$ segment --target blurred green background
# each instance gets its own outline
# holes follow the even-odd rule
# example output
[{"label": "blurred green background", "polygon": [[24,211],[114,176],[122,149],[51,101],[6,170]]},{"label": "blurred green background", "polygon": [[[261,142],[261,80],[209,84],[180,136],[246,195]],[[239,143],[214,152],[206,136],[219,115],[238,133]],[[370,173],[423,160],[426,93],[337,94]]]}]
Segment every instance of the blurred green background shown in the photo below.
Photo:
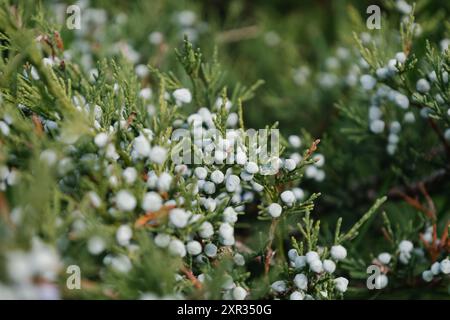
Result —
[{"label": "blurred green background", "polygon": [[[307,192],[322,192],[314,214],[322,220],[324,226],[332,226],[341,215],[344,219],[344,228],[354,223],[370,206],[378,196],[388,194],[391,189],[421,179],[434,169],[446,165],[425,160],[420,154],[436,141],[425,122],[417,122],[405,135],[394,158],[385,152],[387,136],[372,136],[367,127],[358,127],[353,137],[346,128],[354,129],[354,123],[336,105],[349,107],[367,123],[369,100],[366,93],[357,86],[361,72],[359,51],[354,38],[378,37],[380,53],[386,61],[402,49],[397,38],[402,15],[396,1],[321,0],[317,1],[222,0],[182,1],[178,0],[118,1],[99,0],[95,1],[44,1],[42,5],[51,7],[58,22],[64,23],[66,6],[77,3],[82,9],[82,29],[77,31],[60,28],[61,33],[70,55],[77,57],[88,72],[99,58],[125,56],[139,71],[147,64],[182,75],[174,53],[175,48],[179,48],[185,35],[202,51],[206,60],[211,59],[217,49],[219,61],[227,72],[225,81],[229,88],[242,84],[248,86],[261,79],[266,83],[257,90],[255,97],[244,104],[244,111],[247,127],[258,128],[277,122],[284,135],[296,134],[301,136],[305,145],[314,138],[322,139],[318,152],[325,155],[326,180],[319,182],[307,178],[301,185]],[[426,38],[435,44],[449,36],[450,1],[417,0],[415,15],[421,27],[421,35],[414,40],[413,51],[416,56],[424,56]],[[372,223],[364,227],[352,250],[358,252],[370,243],[372,253],[386,247],[381,234],[382,218],[376,217]],[[450,179],[445,179],[428,190],[435,201],[439,218],[446,222],[450,213]],[[417,219],[417,212],[398,199],[391,197],[385,209],[396,224],[403,225],[412,219]],[[382,11],[382,30],[368,30],[365,25],[367,7],[374,4],[379,5]],[[154,79],[145,74],[141,77],[143,85],[155,86]],[[361,255],[370,256],[370,251],[361,250]],[[405,296],[415,295],[406,291]]]}]

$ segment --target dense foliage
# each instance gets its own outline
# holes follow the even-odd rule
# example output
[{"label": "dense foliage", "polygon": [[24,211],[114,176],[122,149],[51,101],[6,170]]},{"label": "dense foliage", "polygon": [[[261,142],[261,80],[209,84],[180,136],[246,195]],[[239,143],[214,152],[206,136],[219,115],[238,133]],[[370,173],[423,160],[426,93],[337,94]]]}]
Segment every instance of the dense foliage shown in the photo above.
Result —
[{"label": "dense foliage", "polygon": [[[285,1],[160,1],[112,2],[16,1],[0,0],[0,298],[63,299],[82,298],[105,299],[257,299],[448,298],[450,291],[449,223],[450,219],[450,22],[450,3],[426,0],[413,4],[403,0],[378,2],[381,9],[381,29],[369,29],[366,24],[368,3],[360,1]],[[75,18],[66,11],[71,4],[80,10],[80,29],[69,28],[68,20]],[[282,134],[271,140],[256,135],[261,129]]]}]

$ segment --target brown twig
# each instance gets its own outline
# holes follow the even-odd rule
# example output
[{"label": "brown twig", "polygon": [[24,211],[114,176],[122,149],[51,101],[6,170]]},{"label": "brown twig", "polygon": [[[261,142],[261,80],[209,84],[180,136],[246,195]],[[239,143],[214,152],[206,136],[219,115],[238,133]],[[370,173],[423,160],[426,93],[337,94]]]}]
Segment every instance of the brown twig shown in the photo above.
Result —
[{"label": "brown twig", "polygon": [[35,132],[38,136],[42,136],[42,135],[44,131],[42,123],[38,116],[35,114],[33,114],[32,117],[32,121],[35,127]]},{"label": "brown twig", "polygon": [[261,29],[257,26],[247,26],[249,27],[245,27],[237,29],[228,30],[221,33],[217,36],[217,41],[220,43],[224,43],[237,42],[242,40],[251,39],[257,37]]},{"label": "brown twig", "polygon": [[424,183],[419,183],[419,190],[421,191],[425,198],[429,209],[433,214],[434,219],[436,219],[436,208],[432,199],[428,193],[425,187]]},{"label": "brown twig", "polygon": [[50,47],[51,53],[51,57],[55,59],[56,53],[55,49],[51,41],[48,36],[49,35],[44,35],[40,38],[39,39],[45,43]]},{"label": "brown twig", "polygon": [[152,226],[158,225],[158,220],[162,219],[162,218],[166,217],[171,209],[175,208],[175,205],[165,205],[160,209],[156,211],[146,213],[145,215],[139,217],[135,222],[135,226],[136,228],[145,226],[148,222],[152,222]]},{"label": "brown twig", "polygon": [[266,256],[264,262],[264,271],[266,276],[267,276],[270,270],[270,263],[273,256],[273,251],[271,247],[268,247],[266,250]]},{"label": "brown twig", "polygon": [[422,242],[430,257],[432,262],[436,261],[440,251],[436,241],[436,224],[434,224],[433,227],[433,236],[432,241],[430,244],[429,242],[425,240],[424,236],[422,233],[419,235],[420,239]]},{"label": "brown twig", "polygon": [[320,139],[317,139],[313,141],[311,145],[307,151],[305,156],[305,160],[309,158],[317,149],[318,144],[320,143]]},{"label": "brown twig", "polygon": [[192,271],[185,266],[182,266],[180,270],[185,274],[187,278],[191,281],[196,288],[200,290],[202,289],[202,284],[195,276]]},{"label": "brown twig", "polygon": [[450,221],[448,221],[445,228],[441,238],[440,241],[440,242],[448,251],[450,248],[450,240],[448,236],[449,234]]},{"label": "brown twig", "polygon": [[[436,219],[435,207],[433,203],[432,204],[431,196],[430,198],[427,192],[425,196],[426,198],[427,196],[427,201],[431,201],[431,207],[428,208],[423,205],[419,202],[417,198],[414,198],[401,191],[397,190],[396,193],[402,198],[411,206],[419,211],[423,213],[433,221],[437,220]],[[425,190],[423,184],[418,188],[423,188],[423,190]]]},{"label": "brown twig", "polygon": [[434,172],[428,176],[419,181],[411,183],[407,185],[403,186],[396,186],[390,189],[388,195],[391,200],[394,200],[398,198],[403,199],[400,196],[401,193],[407,193],[417,194],[422,191],[420,191],[420,185],[431,187],[437,184],[448,176],[448,171],[445,169],[441,169]]},{"label": "brown twig", "polygon": [[137,115],[137,113],[133,111],[129,116],[126,123],[126,128],[128,128],[134,121]]},{"label": "brown twig", "polygon": [[56,45],[61,51],[64,51],[64,44],[59,32],[58,31],[54,31],[54,34]]},{"label": "brown twig", "polygon": [[447,225],[439,242],[438,240],[436,218],[436,209],[435,205],[426,188],[424,183],[419,183],[418,188],[425,198],[427,203],[427,206],[422,205],[417,198],[413,198],[400,191],[398,193],[408,204],[420,211],[424,213],[432,222],[432,238],[431,242],[426,241],[423,234],[420,234],[420,238],[429,254],[430,258],[434,262],[437,260],[442,249],[448,249],[448,228],[449,222],[447,222]]},{"label": "brown twig", "polygon": [[382,227],[381,231],[382,231],[384,238],[390,242],[393,243],[392,237],[391,237],[389,233],[386,229],[385,227]]},{"label": "brown twig", "polygon": [[279,220],[277,219],[273,219],[269,230],[269,241],[266,247],[266,253],[264,267],[265,275],[267,276],[270,270],[270,263],[273,256],[274,252],[272,249],[272,245],[275,235],[276,228]]},{"label": "brown twig", "polygon": [[14,227],[13,222],[12,224],[11,218],[9,214],[9,208],[7,200],[3,193],[0,193],[0,217],[3,216],[6,223],[11,226]]},{"label": "brown twig", "polygon": [[443,145],[446,151],[448,157],[450,158],[450,145],[439,128],[434,120],[435,119],[429,118],[429,121],[430,125],[432,128],[436,133],[439,139]]}]

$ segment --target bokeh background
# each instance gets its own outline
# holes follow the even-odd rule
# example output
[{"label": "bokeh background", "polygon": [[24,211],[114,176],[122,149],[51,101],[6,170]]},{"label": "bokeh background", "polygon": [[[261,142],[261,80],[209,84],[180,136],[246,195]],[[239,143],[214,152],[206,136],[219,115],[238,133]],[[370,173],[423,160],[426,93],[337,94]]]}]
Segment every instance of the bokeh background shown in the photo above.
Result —
[{"label": "bokeh background", "polygon": [[[325,227],[334,225],[338,217],[344,217],[344,227],[351,226],[379,196],[389,194],[392,189],[425,178],[437,164],[426,160],[417,154],[426,149],[434,138],[426,123],[416,123],[414,128],[407,132],[394,158],[386,153],[386,137],[375,136],[369,132],[368,124],[357,124],[337,106],[351,106],[350,110],[367,121],[368,95],[358,87],[360,74],[360,57],[355,38],[379,37],[380,54],[387,59],[401,50],[398,37],[400,23],[412,2],[391,0],[383,1],[339,0],[288,0],[280,1],[258,0],[215,0],[191,1],[169,0],[134,1],[79,1],[78,5],[85,8],[82,20],[83,29],[76,32],[63,28],[61,32],[73,55],[79,55],[87,70],[95,67],[96,56],[124,56],[136,66],[136,70],[147,64],[182,74],[173,51],[180,46],[185,35],[200,49],[208,60],[218,52],[218,58],[226,72],[226,81],[230,88],[236,85],[250,86],[260,80],[264,81],[253,98],[245,102],[244,111],[247,127],[260,128],[276,122],[284,135],[296,134],[302,137],[304,144],[316,138],[322,139],[319,151],[325,155],[325,178],[321,181],[306,178],[301,185],[308,193],[321,192],[322,196],[318,199],[315,213]],[[415,13],[421,33],[414,42],[413,50],[417,56],[424,56],[426,39],[437,44],[450,36],[449,30],[450,2],[425,0],[416,2]],[[386,246],[381,232],[383,220],[377,217],[363,228],[352,249],[366,259]],[[438,214],[444,220],[448,219],[450,206],[450,179],[444,177],[428,187],[436,203]],[[391,197],[385,208],[395,224],[407,226],[410,220],[418,220],[417,212],[400,199]],[[380,6],[382,14],[381,30],[370,30],[366,28],[367,7],[374,4]],[[48,1],[44,5],[50,5],[58,17],[65,17],[63,9],[72,2]],[[422,293],[409,290],[401,291],[404,297],[422,297]],[[368,242],[372,250],[367,250]]]},{"label": "bokeh background", "polygon": [[[324,179],[305,179],[302,183],[305,192],[321,192],[314,214],[321,220],[325,230],[340,217],[344,218],[344,228],[353,224],[370,206],[377,197],[388,194],[392,189],[421,179],[436,167],[449,166],[439,160],[426,160],[419,154],[434,142],[426,123],[418,123],[406,133],[395,156],[386,154],[386,137],[372,135],[368,128],[367,117],[368,103],[367,94],[358,86],[361,73],[359,50],[354,37],[364,39],[377,38],[381,54],[387,58],[401,49],[396,41],[400,22],[404,15],[405,1],[315,0],[288,0],[280,1],[258,0],[205,0],[199,1],[161,0],[138,1],[82,0],[77,2],[67,1],[28,1],[29,6],[41,5],[54,13],[55,21],[48,21],[49,25],[65,24],[67,5],[75,4],[82,8],[81,30],[60,29],[67,55],[81,62],[86,73],[96,68],[96,61],[105,58],[125,59],[134,66],[144,85],[157,86],[155,80],[148,73],[146,64],[181,75],[181,70],[173,50],[180,47],[185,36],[201,49],[206,60],[216,56],[226,73],[225,80],[229,88],[249,86],[263,80],[255,95],[243,104],[247,127],[262,128],[276,122],[284,135],[300,135],[304,145],[317,138],[322,140],[318,151],[325,156]],[[426,39],[436,44],[450,37],[450,1],[418,1],[415,10],[422,34],[414,41],[413,51],[418,56],[424,56]],[[385,245],[381,229],[383,221],[380,217],[376,217],[363,228],[352,249],[367,260],[372,252],[379,252]],[[428,188],[435,202],[439,216],[444,221],[450,217],[450,179],[446,175]],[[416,211],[395,196],[390,198],[385,208],[396,225],[406,225],[408,221],[418,219]],[[365,23],[367,6],[377,4],[382,10],[382,30],[368,30]],[[397,291],[394,297],[425,298],[429,294],[406,289]],[[349,107],[350,113],[363,119],[356,124],[343,107]],[[365,262],[353,261],[360,264],[363,271]]]}]

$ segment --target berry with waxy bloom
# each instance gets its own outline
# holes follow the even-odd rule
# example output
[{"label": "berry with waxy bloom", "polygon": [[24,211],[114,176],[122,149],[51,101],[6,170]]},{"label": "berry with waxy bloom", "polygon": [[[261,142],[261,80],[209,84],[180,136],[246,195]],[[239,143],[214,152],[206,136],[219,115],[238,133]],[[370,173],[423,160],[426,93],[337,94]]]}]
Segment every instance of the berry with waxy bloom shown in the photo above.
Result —
[{"label": "berry with waxy bloom", "polygon": [[174,91],[173,94],[174,97],[177,102],[184,104],[190,103],[192,100],[192,95],[190,91],[188,89],[184,88],[181,88]]},{"label": "berry with waxy bloom", "polygon": [[399,243],[399,247],[400,252],[404,252],[408,253],[412,251],[414,247],[412,242],[408,240],[403,240]]},{"label": "berry with waxy bloom", "polygon": [[388,284],[388,277],[384,274],[380,274],[375,277],[375,288],[377,289],[381,289],[385,288]]},{"label": "berry with waxy bloom", "polygon": [[427,282],[431,282],[433,278],[433,273],[429,270],[425,270],[424,272],[423,270],[422,276],[423,280]]},{"label": "berry with waxy bloom", "polygon": [[314,260],[310,263],[309,263],[311,271],[316,272],[314,273],[319,273],[323,272],[323,265],[322,261],[317,259],[318,260]]},{"label": "berry with waxy bloom", "polygon": [[293,291],[290,296],[290,300],[304,300],[305,298],[305,294],[303,292],[299,291]]},{"label": "berry with waxy bloom", "polygon": [[211,173],[211,181],[215,183],[216,184],[221,184],[224,180],[224,175],[220,170],[216,170]]},{"label": "berry with waxy bloom", "polygon": [[383,264],[388,265],[391,260],[391,255],[389,253],[385,252],[384,253],[380,253],[378,256],[378,260]]},{"label": "berry with waxy bloom", "polygon": [[273,203],[269,205],[268,210],[269,214],[274,218],[276,218],[280,216],[282,212],[282,207],[277,203]]},{"label": "berry with waxy bloom", "polygon": [[155,237],[154,239],[155,245],[159,247],[164,248],[168,246],[171,240],[171,239],[170,235],[162,233],[158,233]]},{"label": "berry with waxy bloom", "polygon": [[123,225],[119,227],[116,233],[116,239],[119,244],[123,246],[128,245],[131,238],[132,238],[133,232],[132,234],[132,229],[127,225]]},{"label": "berry with waxy bloom", "polygon": [[201,253],[202,251],[202,247],[200,243],[200,242],[194,240],[187,243],[186,248],[187,248],[187,252],[191,255],[197,255]]},{"label": "berry with waxy bloom", "polygon": [[334,260],[339,261],[345,259],[347,255],[347,250],[341,245],[336,245],[331,247],[331,255]]},{"label": "berry with waxy bloom", "polygon": [[106,133],[102,132],[98,134],[97,134],[94,139],[95,144],[100,148],[102,148],[106,146],[108,141],[108,135]]},{"label": "berry with waxy bloom", "polygon": [[299,137],[295,135],[292,135],[288,137],[288,140],[292,147],[297,148],[299,148],[301,145],[301,141],[300,137]]},{"label": "berry with waxy bloom", "polygon": [[323,262],[323,267],[324,271],[331,274],[332,273],[336,270],[336,265],[332,260],[326,259]]},{"label": "berry with waxy bloom", "polygon": [[145,136],[141,135],[134,139],[133,146],[133,150],[141,157],[145,157],[149,156],[151,149],[150,144]]},{"label": "berry with waxy bloom", "polygon": [[119,210],[126,211],[133,211],[136,206],[137,201],[133,194],[126,190],[122,190],[117,193],[116,198],[116,203]]},{"label": "berry with waxy bloom", "polygon": [[310,251],[306,253],[306,262],[309,264],[316,260],[320,260],[319,254],[315,251]]},{"label": "berry with waxy bloom", "polygon": [[302,274],[297,274],[294,279],[294,282],[298,289],[302,290],[306,290],[308,286],[308,280],[306,276],[306,275]]},{"label": "berry with waxy bloom", "polygon": [[245,166],[245,170],[250,174],[255,174],[257,173],[259,169],[258,165],[254,162],[248,162]]},{"label": "berry with waxy bloom", "polygon": [[233,289],[233,298],[236,300],[243,300],[245,299],[247,295],[247,291],[243,288],[239,286],[238,286]]},{"label": "berry with waxy bloom", "polygon": [[170,210],[169,217],[170,221],[175,227],[179,228],[183,228],[187,225],[189,217],[192,215],[183,209],[177,208]]},{"label": "berry with waxy bloom", "polygon": [[137,177],[137,170],[133,167],[127,167],[123,172],[122,174],[124,179],[127,184],[131,184],[134,183]]},{"label": "berry with waxy bloom", "polygon": [[194,172],[198,179],[202,180],[206,179],[208,173],[206,168],[202,167],[198,167],[196,168],[195,168]]},{"label": "berry with waxy bloom", "polygon": [[440,271],[444,274],[449,274],[450,272],[450,260],[448,257],[440,262]]},{"label": "berry with waxy bloom", "polygon": [[421,93],[426,93],[430,90],[430,86],[429,82],[425,79],[422,78],[417,81],[416,86],[417,91]]},{"label": "berry with waxy bloom", "polygon": [[152,147],[150,152],[149,155],[150,160],[155,163],[159,164],[163,164],[167,157],[167,150],[163,147],[159,146],[156,146]]},{"label": "berry with waxy bloom", "polygon": [[305,267],[307,263],[306,258],[305,256],[298,256],[295,258],[294,265],[295,263],[295,268],[300,269],[304,268]]},{"label": "berry with waxy bloom", "polygon": [[209,243],[204,247],[204,251],[207,256],[211,258],[215,257],[217,254],[217,250],[218,250],[217,246],[211,243]]},{"label": "berry with waxy bloom", "polygon": [[238,176],[234,175],[231,175],[226,178],[226,190],[229,192],[235,192],[240,184],[240,180]]},{"label": "berry with waxy bloom", "polygon": [[286,282],[282,280],[279,280],[272,283],[271,288],[277,293],[283,293],[287,290],[287,286]]},{"label": "berry with waxy bloom", "polygon": [[200,237],[201,237],[205,239],[209,238],[214,234],[214,230],[213,226],[210,222],[206,221],[201,224],[199,232]]},{"label": "berry with waxy bloom", "polygon": [[169,248],[168,246],[169,251],[172,255],[177,256],[183,257],[186,255],[186,251],[184,243],[178,239],[172,239],[169,244]]},{"label": "berry with waxy bloom", "polygon": [[288,256],[291,261],[295,261],[295,260],[299,255],[296,249],[290,249],[288,252]]},{"label": "berry with waxy bloom", "polygon": [[338,291],[342,293],[346,292],[347,290],[348,285],[349,281],[345,278],[344,277],[340,277],[335,279],[334,280],[335,286]]},{"label": "berry with waxy bloom", "polygon": [[282,192],[280,196],[282,201],[288,205],[292,205],[296,198],[293,192],[289,190]]},{"label": "berry with waxy bloom", "polygon": [[284,163],[284,167],[287,171],[291,171],[295,170],[297,163],[296,164],[295,160],[291,159],[286,159]]},{"label": "berry with waxy bloom", "polygon": [[143,210],[147,212],[151,212],[158,211],[162,206],[162,199],[160,195],[158,193],[154,192],[149,192],[144,195],[141,206]]}]

